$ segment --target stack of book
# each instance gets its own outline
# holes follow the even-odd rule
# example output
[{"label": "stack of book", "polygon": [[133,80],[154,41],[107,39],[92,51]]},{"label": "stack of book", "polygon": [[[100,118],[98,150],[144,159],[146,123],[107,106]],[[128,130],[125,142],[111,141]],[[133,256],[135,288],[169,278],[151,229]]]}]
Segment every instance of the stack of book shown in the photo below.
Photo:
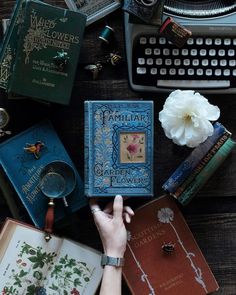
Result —
[{"label": "stack of book", "polygon": [[186,205],[197,193],[223,162],[235,146],[236,142],[231,139],[231,134],[223,125],[218,122],[214,123],[214,133],[204,142],[195,148],[187,158],[183,161],[169,178],[162,186],[164,190],[168,192],[179,201],[182,205]]},{"label": "stack of book", "polygon": [[69,104],[73,85],[78,63],[79,55],[83,39],[83,35],[86,23],[86,16],[81,13],[46,4],[44,2],[31,0],[17,0],[13,13],[5,34],[0,52],[0,87],[6,90],[9,94],[9,98],[14,98],[27,97],[35,99],[67,105]]}]

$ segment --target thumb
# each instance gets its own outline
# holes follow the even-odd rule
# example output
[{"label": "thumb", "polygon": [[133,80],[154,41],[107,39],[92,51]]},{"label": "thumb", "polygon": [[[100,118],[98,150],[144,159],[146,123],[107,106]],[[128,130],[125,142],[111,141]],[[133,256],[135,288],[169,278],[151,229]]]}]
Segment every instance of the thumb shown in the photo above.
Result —
[{"label": "thumb", "polygon": [[113,215],[115,219],[122,219],[123,209],[123,199],[121,195],[116,195],[114,200],[113,207]]}]

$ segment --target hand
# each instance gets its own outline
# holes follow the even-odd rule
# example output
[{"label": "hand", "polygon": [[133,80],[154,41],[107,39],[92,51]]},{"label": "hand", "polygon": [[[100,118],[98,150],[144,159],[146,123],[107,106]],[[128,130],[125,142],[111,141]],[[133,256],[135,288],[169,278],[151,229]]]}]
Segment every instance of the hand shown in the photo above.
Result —
[{"label": "hand", "polygon": [[116,257],[123,257],[126,249],[127,239],[127,232],[124,223],[125,220],[128,224],[131,220],[131,218],[134,214],[133,210],[127,206],[123,206],[123,199],[121,195],[117,195],[114,200],[115,201],[110,203],[104,208],[103,212],[100,208],[96,200],[97,199],[91,199],[90,204],[91,211],[92,211],[95,223],[100,235],[102,242],[105,254],[109,256]]}]

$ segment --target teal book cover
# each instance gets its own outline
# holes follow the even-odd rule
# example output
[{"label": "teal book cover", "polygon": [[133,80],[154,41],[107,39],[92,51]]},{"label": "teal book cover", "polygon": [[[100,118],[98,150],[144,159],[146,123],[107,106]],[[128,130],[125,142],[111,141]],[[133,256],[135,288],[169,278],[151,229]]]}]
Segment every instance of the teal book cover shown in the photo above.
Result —
[{"label": "teal book cover", "polygon": [[[87,198],[84,197],[84,188],[83,183],[73,163],[50,121],[45,120],[18,134],[0,144],[0,163],[2,167],[22,202],[33,222],[37,227],[42,228],[44,227],[44,221],[48,206],[49,199],[42,193],[40,186],[40,173],[45,166],[53,161],[63,161],[72,166],[76,177],[76,184],[75,188],[70,195],[66,197],[70,209],[73,213],[87,204]],[[65,217],[66,213],[65,207],[62,199],[55,200],[55,220],[57,221]],[[40,153],[34,154],[33,149],[37,142],[41,142],[44,146],[40,149]]]},{"label": "teal book cover", "polygon": [[215,172],[225,160],[231,152],[235,147],[236,146],[236,142],[230,138],[229,137],[226,141],[207,164],[201,171],[192,181],[180,195],[177,200],[183,205],[187,205],[203,186]]},{"label": "teal book cover", "polygon": [[85,101],[85,193],[86,197],[99,197],[114,196],[118,194],[125,196],[142,197],[153,196],[153,135],[154,131],[153,122],[153,101],[127,101]]},{"label": "teal book cover", "polygon": [[27,1],[25,7],[25,15],[18,44],[16,58],[13,69],[14,71],[9,82],[8,92],[12,92],[23,96],[35,98],[51,102],[67,105],[70,103],[71,94],[78,63],[81,45],[82,45],[84,29],[86,24],[86,16],[79,12],[75,12],[55,6],[47,5],[39,1]]},{"label": "teal book cover", "polygon": [[7,89],[9,80],[11,75],[12,75],[12,70],[15,59],[17,48],[17,44],[19,39],[19,35],[20,29],[24,19],[24,11],[23,7],[25,2],[25,0],[17,0],[11,17],[10,23],[7,29],[1,46],[0,55],[0,87],[4,89]]}]

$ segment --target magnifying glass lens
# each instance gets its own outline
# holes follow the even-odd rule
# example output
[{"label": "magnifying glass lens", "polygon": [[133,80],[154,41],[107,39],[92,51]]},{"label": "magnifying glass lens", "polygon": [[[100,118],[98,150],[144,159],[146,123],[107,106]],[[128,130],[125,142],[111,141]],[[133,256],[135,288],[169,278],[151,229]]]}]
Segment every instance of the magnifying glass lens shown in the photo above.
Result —
[{"label": "magnifying glass lens", "polygon": [[52,198],[59,198],[64,192],[66,187],[66,183],[64,178],[61,174],[54,172],[48,172],[48,173],[44,175],[41,181],[41,190],[47,197]]}]

